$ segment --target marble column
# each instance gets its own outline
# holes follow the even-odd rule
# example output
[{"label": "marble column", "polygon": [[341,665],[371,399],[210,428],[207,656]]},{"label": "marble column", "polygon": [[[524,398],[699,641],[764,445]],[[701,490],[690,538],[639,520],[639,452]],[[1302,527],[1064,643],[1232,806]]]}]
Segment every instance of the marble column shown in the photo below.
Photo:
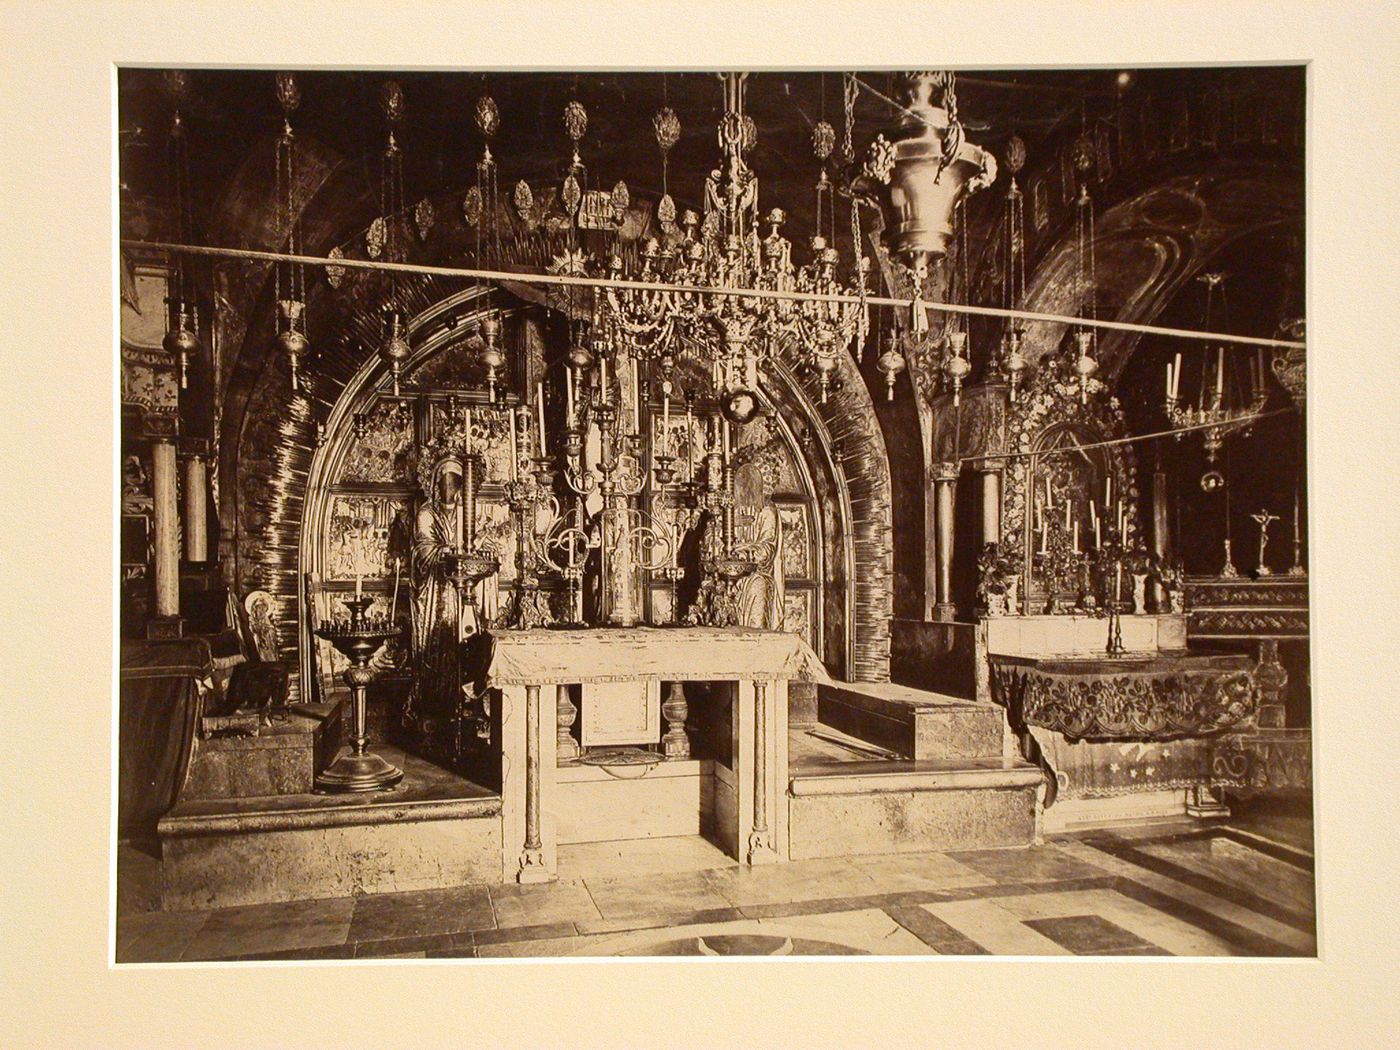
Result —
[{"label": "marble column", "polygon": [[202,563],[208,560],[207,537],[206,476],[204,457],[193,453],[186,459],[184,500],[185,510],[184,537],[186,541],[185,560],[194,563]]},{"label": "marble column", "polygon": [[936,579],[936,601],[933,618],[938,621],[951,621],[956,617],[952,597],[952,582],[951,578],[954,535],[955,486],[959,473],[959,465],[953,462],[935,463],[932,474],[935,489],[936,545],[937,574]]},{"label": "marble column", "polygon": [[748,843],[747,860],[750,865],[767,859],[773,848],[768,826],[767,779],[767,682],[756,679],[753,683],[754,709],[754,765],[753,788],[753,824]]},{"label": "marble column", "polygon": [[[1153,516],[1153,551],[1159,560],[1164,560],[1171,549],[1170,520],[1168,508],[1167,475],[1158,469],[1153,476],[1152,504]],[[1157,612],[1170,612],[1169,600],[1165,590],[1155,576],[1150,580],[1150,607]]]},{"label": "marble column", "polygon": [[177,465],[175,444],[170,440],[156,440],[152,446],[153,520],[154,535],[155,621],[147,628],[152,637],[176,637],[180,635],[179,612],[179,526],[176,477]]},{"label": "marble column", "polygon": [[979,467],[981,523],[981,536],[982,544],[1001,542],[1001,465],[999,461],[986,460]]},{"label": "marble column", "polygon": [[525,688],[525,712],[526,716],[525,735],[526,754],[525,773],[525,833],[517,880],[522,883],[552,881],[543,858],[540,820],[541,798],[540,693],[539,684],[527,684]]}]

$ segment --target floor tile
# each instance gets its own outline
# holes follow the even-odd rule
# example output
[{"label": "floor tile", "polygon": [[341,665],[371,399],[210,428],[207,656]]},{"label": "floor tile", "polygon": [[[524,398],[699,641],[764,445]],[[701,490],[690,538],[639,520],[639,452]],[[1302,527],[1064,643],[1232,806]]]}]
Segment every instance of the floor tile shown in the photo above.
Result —
[{"label": "floor tile", "polygon": [[950,888],[980,885],[988,882],[989,878],[986,874],[939,853],[919,853],[851,858],[850,864],[870,877],[876,884],[878,892]]},{"label": "floor tile", "polygon": [[740,906],[791,902],[809,899],[832,899],[873,895],[880,892],[880,887],[874,878],[849,861],[842,859],[826,859],[738,868],[710,873],[711,884],[730,903]]},{"label": "floor tile", "polygon": [[1172,955],[1192,957],[1230,956],[1239,952],[1230,942],[1141,901],[1131,898],[1111,887],[1074,892],[1038,892],[997,899],[1001,907],[1024,921],[1080,914],[1100,915],[1152,945],[1156,945]]},{"label": "floor tile", "polygon": [[1068,843],[1063,848],[1076,857],[1082,857],[1167,898],[1214,919],[1240,927],[1267,942],[1272,942],[1293,953],[1312,956],[1316,954],[1316,937],[1235,903],[1113,856],[1084,843]]},{"label": "floor tile", "polygon": [[997,955],[1021,955],[1032,956],[1073,954],[1070,950],[1024,924],[1019,918],[1000,906],[1000,901],[982,900],[972,900],[924,905],[925,909],[992,954]]},{"label": "floor tile", "polygon": [[718,892],[712,878],[727,872],[685,872],[621,879],[588,879],[585,883],[602,918],[613,919],[635,916],[647,916],[676,912],[688,912],[729,906],[732,902]]},{"label": "floor tile", "polygon": [[1017,849],[964,851],[946,854],[952,860],[994,879],[1022,882],[1050,881],[1104,875],[1103,869],[1068,855],[1056,846],[1046,845]]},{"label": "floor tile", "polygon": [[1136,949],[1153,946],[1136,935],[1100,915],[1088,914],[1021,920],[1028,926],[1078,955],[1093,955],[1115,950]]},{"label": "floor tile", "polygon": [[142,912],[118,917],[116,928],[116,961],[120,963],[133,962],[171,962],[179,960],[208,918],[208,912]]},{"label": "floor tile", "polygon": [[219,958],[256,952],[267,952],[345,943],[355,904],[354,898],[337,898],[329,900],[291,902],[220,909],[208,913],[208,919],[182,955],[186,960]]},{"label": "floor tile", "polygon": [[495,922],[489,891],[484,887],[457,888],[362,896],[356,900],[349,936],[351,941],[369,941],[494,928]]},{"label": "floor tile", "polygon": [[557,922],[570,922],[581,919],[597,919],[602,917],[582,880],[562,880],[554,883],[531,885],[514,884],[490,887],[489,893],[497,927],[506,928]]},{"label": "floor tile", "polygon": [[939,954],[980,955],[988,954],[987,950],[946,922],[930,913],[927,908],[911,905],[889,908],[888,913],[892,918]]}]

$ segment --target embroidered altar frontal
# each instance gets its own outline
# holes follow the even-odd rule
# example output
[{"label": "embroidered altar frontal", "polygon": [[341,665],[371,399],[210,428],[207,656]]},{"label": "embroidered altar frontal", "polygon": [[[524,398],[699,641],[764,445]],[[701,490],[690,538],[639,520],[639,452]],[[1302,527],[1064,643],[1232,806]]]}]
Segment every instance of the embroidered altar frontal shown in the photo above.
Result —
[{"label": "embroidered altar frontal", "polygon": [[1257,701],[1248,657],[1231,654],[1172,654],[1117,657],[1023,657],[999,655],[992,656],[993,698],[1007,708],[1012,724],[1053,730],[1072,740],[1128,740],[1157,741],[1211,734],[1247,723],[1255,716]]}]

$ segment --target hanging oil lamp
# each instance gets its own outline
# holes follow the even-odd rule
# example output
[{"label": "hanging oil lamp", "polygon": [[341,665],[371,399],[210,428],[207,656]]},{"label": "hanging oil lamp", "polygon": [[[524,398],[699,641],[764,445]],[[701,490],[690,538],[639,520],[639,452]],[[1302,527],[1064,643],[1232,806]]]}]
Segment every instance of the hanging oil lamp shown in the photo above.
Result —
[{"label": "hanging oil lamp", "polygon": [[391,308],[385,311],[384,334],[379,351],[380,358],[390,369],[394,397],[400,397],[400,381],[403,365],[412,352],[407,338],[404,312],[396,308]]},{"label": "hanging oil lamp", "polygon": [[947,336],[948,355],[943,366],[945,374],[952,385],[953,397],[953,405],[957,407],[960,403],[960,392],[964,381],[971,369],[971,365],[966,355],[968,336],[966,331],[959,328],[949,332]]},{"label": "hanging oil lamp", "polygon": [[479,324],[479,333],[483,342],[477,356],[479,363],[486,369],[486,379],[489,403],[495,404],[497,397],[499,372],[505,361],[504,353],[498,343],[501,327],[499,318],[492,314],[483,318]]},{"label": "hanging oil lamp", "polygon": [[1099,365],[1094,355],[1096,339],[1093,330],[1080,330],[1073,333],[1076,352],[1073,368],[1079,380],[1081,404],[1087,403],[1090,378],[1097,372]]},{"label": "hanging oil lamp", "polygon": [[188,388],[188,367],[191,356],[199,351],[201,344],[195,326],[192,308],[185,300],[177,298],[171,301],[170,324],[162,343],[164,349],[177,359],[179,367],[179,382],[181,390]]},{"label": "hanging oil lamp", "polygon": [[309,349],[309,341],[306,335],[305,303],[295,299],[283,299],[278,301],[278,333],[275,341],[278,348],[287,358],[290,376],[290,386],[293,391],[301,391],[300,364]]},{"label": "hanging oil lamp", "polygon": [[885,348],[877,360],[877,367],[885,379],[887,390],[887,400],[893,401],[895,394],[895,384],[898,376],[906,367],[905,358],[898,348],[900,338],[897,334],[891,336],[885,344]]}]

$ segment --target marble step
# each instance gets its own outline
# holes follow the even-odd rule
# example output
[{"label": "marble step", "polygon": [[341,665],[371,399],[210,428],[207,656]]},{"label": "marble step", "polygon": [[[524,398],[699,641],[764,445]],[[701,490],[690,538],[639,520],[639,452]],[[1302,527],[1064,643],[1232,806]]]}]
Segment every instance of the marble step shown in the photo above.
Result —
[{"label": "marble step", "polygon": [[992,758],[1002,755],[1002,710],[997,706],[893,683],[822,683],[818,688],[819,722],[886,749],[903,758],[919,761],[970,758]]},{"label": "marble step", "polygon": [[162,907],[166,910],[188,910],[399,891],[433,889],[499,882],[501,867],[501,798],[482,787],[392,747],[376,749],[405,772],[404,780],[392,791],[368,794],[326,795],[304,793],[252,798],[181,800],[158,824],[162,855]]},{"label": "marble step", "polygon": [[1037,792],[1044,779],[1040,769],[1019,760],[983,758],[924,761],[851,761],[805,766],[794,769],[789,785],[790,856],[794,859],[925,851],[1028,846],[1037,839]]}]

